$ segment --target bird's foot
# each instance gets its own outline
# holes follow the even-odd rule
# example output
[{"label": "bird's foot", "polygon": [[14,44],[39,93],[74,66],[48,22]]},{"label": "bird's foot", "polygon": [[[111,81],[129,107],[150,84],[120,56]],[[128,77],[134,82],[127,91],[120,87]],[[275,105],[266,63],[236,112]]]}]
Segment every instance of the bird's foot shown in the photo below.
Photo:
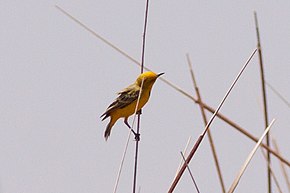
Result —
[{"label": "bird's foot", "polygon": [[140,134],[135,134],[135,139],[136,141],[140,141]]},{"label": "bird's foot", "polygon": [[135,132],[132,128],[131,130],[133,134],[134,134],[135,138],[136,141],[140,141],[140,134]]},{"label": "bird's foot", "polygon": [[135,136],[135,140],[138,141],[140,141],[140,134],[135,132],[131,127],[128,122],[127,119],[124,119],[124,122]]}]

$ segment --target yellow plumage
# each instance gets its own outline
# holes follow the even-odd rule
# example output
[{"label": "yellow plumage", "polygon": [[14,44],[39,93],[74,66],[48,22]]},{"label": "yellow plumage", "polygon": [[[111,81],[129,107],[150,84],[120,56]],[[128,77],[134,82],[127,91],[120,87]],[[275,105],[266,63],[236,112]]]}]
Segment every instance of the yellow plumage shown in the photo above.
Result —
[{"label": "yellow plumage", "polygon": [[[146,104],[149,99],[151,90],[153,85],[158,77],[165,73],[156,74],[153,72],[148,71],[150,72],[146,72],[139,75],[134,84],[131,85],[126,88],[118,93],[120,95],[115,100],[107,109],[105,113],[101,115],[103,121],[105,118],[110,117],[110,121],[107,126],[104,135],[105,139],[107,140],[110,134],[112,128],[116,121],[120,118],[124,118],[124,123],[129,127],[130,127],[127,121],[129,116],[130,116],[135,113],[138,97],[141,90],[141,95],[139,100],[139,104],[137,108],[137,112]],[[142,91],[141,88],[141,84],[142,86]]]}]

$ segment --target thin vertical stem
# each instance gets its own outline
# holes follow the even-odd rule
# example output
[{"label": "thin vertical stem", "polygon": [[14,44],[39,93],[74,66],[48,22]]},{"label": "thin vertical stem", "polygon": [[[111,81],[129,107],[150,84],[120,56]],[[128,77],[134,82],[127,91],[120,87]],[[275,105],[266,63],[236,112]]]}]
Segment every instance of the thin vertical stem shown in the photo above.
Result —
[{"label": "thin vertical stem", "polygon": [[[141,62],[141,73],[143,73],[144,69],[145,50],[146,35],[147,25],[148,16],[149,0],[146,0],[145,16],[144,23],[144,27],[142,43],[142,47]],[[138,156],[139,143],[139,139],[140,138],[136,139],[135,152],[135,160],[134,169],[133,186],[133,193],[137,192],[136,191],[137,178],[137,174]],[[141,112],[142,114],[141,108],[139,112],[138,111],[137,128],[137,136],[141,135],[140,134],[140,128]]]},{"label": "thin vertical stem", "polygon": [[[144,81],[144,77],[142,80],[142,81],[139,95],[137,101],[135,109],[135,114],[134,112],[135,116],[134,117],[132,126],[134,126],[135,118],[136,118],[136,114],[138,114],[137,119],[137,128],[139,128],[140,120],[140,109],[138,113],[137,111],[139,104],[142,93],[143,85]],[[136,143],[136,147],[135,152],[135,163],[134,168],[133,185],[133,192],[135,193],[136,188],[137,172],[138,150],[138,146],[139,148],[138,144],[140,143]],[[139,131],[135,136],[135,138],[136,142],[139,141]],[[131,130],[132,131],[133,131],[132,127]]]},{"label": "thin vertical stem", "polygon": [[[264,110],[264,114],[265,128],[269,127],[268,126],[268,119],[267,102],[266,95],[265,80],[263,64],[262,51],[261,49],[260,36],[258,23],[257,14],[258,13],[254,12],[255,21],[257,40],[257,44],[259,59],[260,67],[260,71],[262,88],[263,102]],[[271,193],[272,191],[271,172],[268,166],[267,165],[267,169],[268,187],[268,193]],[[271,160],[270,153],[271,152],[267,151],[267,160],[268,164],[271,164]],[[270,146],[270,142],[269,138],[270,134],[268,133],[266,136],[266,143],[269,148]]]},{"label": "thin vertical stem", "polygon": [[142,43],[142,49],[141,64],[141,73],[143,73],[144,69],[145,52],[145,50],[146,37],[147,25],[148,16],[149,4],[149,0],[146,0],[145,16],[144,23],[144,27]]},{"label": "thin vertical stem", "polygon": [[[201,112],[203,119],[205,127],[206,126],[208,121],[207,120],[206,114],[204,108],[202,100],[196,80],[194,74],[191,61],[189,56],[187,53],[187,59],[191,75],[194,87],[197,95],[197,100],[199,101],[198,105],[199,104]],[[218,159],[215,147],[210,129],[208,129],[208,137],[210,145],[214,159],[215,164],[219,178],[220,184],[221,184],[222,192],[224,193],[226,192],[224,183]]]},{"label": "thin vertical stem", "polygon": [[[137,192],[136,191],[137,176],[137,172],[138,158],[139,141],[138,139],[137,139],[136,138],[135,153],[135,159],[134,170],[133,185],[133,193]],[[139,135],[140,121],[140,113],[139,111],[137,118],[137,135]]]}]

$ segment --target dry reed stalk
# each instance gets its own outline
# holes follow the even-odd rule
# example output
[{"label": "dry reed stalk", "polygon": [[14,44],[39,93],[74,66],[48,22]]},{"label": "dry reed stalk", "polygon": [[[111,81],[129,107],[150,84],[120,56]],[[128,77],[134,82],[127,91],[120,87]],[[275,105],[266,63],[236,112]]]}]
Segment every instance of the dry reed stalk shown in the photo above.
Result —
[{"label": "dry reed stalk", "polygon": [[258,49],[255,49],[250,56],[238,74],[235,78],[230,87],[228,90],[220,103],[205,127],[203,132],[199,137],[192,149],[190,153],[186,159],[186,161],[183,165],[175,179],[171,185],[169,191],[167,192],[171,193],[173,192],[176,186],[180,179],[183,174],[186,167],[186,164],[190,164],[189,163],[197,150],[199,146],[210,126],[217,114],[220,109],[229,95],[231,91],[234,87],[237,82],[247,66],[253,57],[257,50]]},{"label": "dry reed stalk", "polygon": [[233,193],[239,182],[244,172],[251,160],[258,148],[262,142],[263,139],[269,131],[275,120],[274,118],[268,127],[267,127],[258,141],[253,149],[250,153],[246,160],[239,171],[239,172],[232,184],[228,192],[229,193]]},{"label": "dry reed stalk", "polygon": [[[85,25],[79,20],[77,19],[57,5],[55,5],[56,8],[85,29],[93,35],[118,52],[136,64],[140,66],[140,63],[135,59],[106,39],[95,32],[91,29]],[[224,121],[243,134],[256,143],[259,139],[255,137],[236,123],[232,121],[224,115],[218,112],[217,115],[220,119]],[[198,104],[199,103],[201,103],[191,95],[174,84],[162,77],[158,78],[175,90],[188,98],[194,102]],[[290,162],[284,158],[279,154],[266,145],[262,143],[261,146],[267,150],[284,163],[289,167],[290,167]],[[203,102],[203,107],[208,111],[214,114],[215,110],[215,109]],[[145,66],[143,68],[149,71],[153,71],[151,69]]]},{"label": "dry reed stalk", "polygon": [[[143,73],[144,69],[145,50],[146,36],[147,24],[148,14],[149,4],[149,0],[146,0],[145,13],[144,23],[143,32],[142,44],[141,61],[141,73]],[[137,176],[138,155],[139,145],[139,138],[136,138],[135,147],[135,151],[134,168],[133,186],[133,191],[131,192],[135,193],[136,192]],[[141,112],[141,108],[138,114],[137,125],[137,136],[141,135],[140,134],[140,128]],[[138,104],[137,102],[136,109],[137,111]],[[141,96],[141,92],[140,91],[139,97]],[[143,80],[142,83],[143,85]]]},{"label": "dry reed stalk", "polygon": [[[262,51],[261,46],[259,28],[258,23],[257,14],[258,13],[254,12],[255,24],[256,28],[257,42],[258,53],[259,57],[260,71],[261,80],[262,88],[263,104],[264,110],[264,114],[265,128],[269,127],[268,126],[268,117],[266,92],[265,83],[265,79],[263,63]],[[271,173],[269,168],[267,165],[267,169],[268,187],[268,193],[271,193],[272,191]],[[266,136],[266,143],[268,147],[270,147],[270,143],[269,136],[270,136],[269,132]],[[271,164],[271,160],[270,153],[271,152],[267,151],[267,163],[270,164]]]},{"label": "dry reed stalk", "polygon": [[191,178],[196,189],[198,193],[200,193],[199,189],[196,182],[190,169],[188,164],[186,164],[186,161],[184,156],[182,152],[182,150],[180,153],[184,162],[185,163],[188,170]]},{"label": "dry reed stalk", "polygon": [[[285,165],[284,163],[280,161],[280,166],[285,180],[287,185],[288,191],[289,193],[290,191],[290,182],[289,177],[286,170]],[[274,144],[274,148],[280,155],[280,149],[279,151],[278,145],[275,139],[272,138],[273,146]]]},{"label": "dry reed stalk", "polygon": [[[185,156],[187,153],[188,147],[191,141],[191,135],[188,139],[185,147],[183,153]],[[178,172],[180,169],[182,165],[183,161],[183,160],[181,157],[180,163],[176,171],[175,177],[173,178],[175,178],[178,173]]]},{"label": "dry reed stalk", "polygon": [[[206,126],[208,122],[207,119],[203,105],[201,95],[199,91],[192,67],[192,63],[188,54],[186,55],[192,80],[193,81],[193,85],[197,95],[197,100],[200,102],[199,105],[203,120],[205,126]],[[222,192],[224,193],[226,192],[224,183],[220,167],[216,151],[212,136],[210,129],[209,127],[208,132],[208,137],[210,145],[214,160],[218,175],[221,186]]]},{"label": "dry reed stalk", "polygon": [[[134,164],[134,168],[133,183],[133,188],[132,192],[134,193],[136,192],[137,176],[137,172],[138,158],[139,142],[139,138],[137,139],[136,137],[135,147],[135,151]],[[137,135],[138,137],[140,130],[139,132],[140,124],[140,118],[141,112],[140,110],[137,116]],[[138,105],[138,104],[137,102],[136,109]]]}]

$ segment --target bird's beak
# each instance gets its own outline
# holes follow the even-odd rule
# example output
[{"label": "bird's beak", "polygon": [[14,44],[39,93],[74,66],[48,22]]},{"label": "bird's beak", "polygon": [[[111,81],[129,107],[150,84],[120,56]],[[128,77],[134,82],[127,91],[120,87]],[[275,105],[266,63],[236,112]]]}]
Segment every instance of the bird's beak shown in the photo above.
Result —
[{"label": "bird's beak", "polygon": [[165,73],[160,73],[156,76],[159,77]]}]

